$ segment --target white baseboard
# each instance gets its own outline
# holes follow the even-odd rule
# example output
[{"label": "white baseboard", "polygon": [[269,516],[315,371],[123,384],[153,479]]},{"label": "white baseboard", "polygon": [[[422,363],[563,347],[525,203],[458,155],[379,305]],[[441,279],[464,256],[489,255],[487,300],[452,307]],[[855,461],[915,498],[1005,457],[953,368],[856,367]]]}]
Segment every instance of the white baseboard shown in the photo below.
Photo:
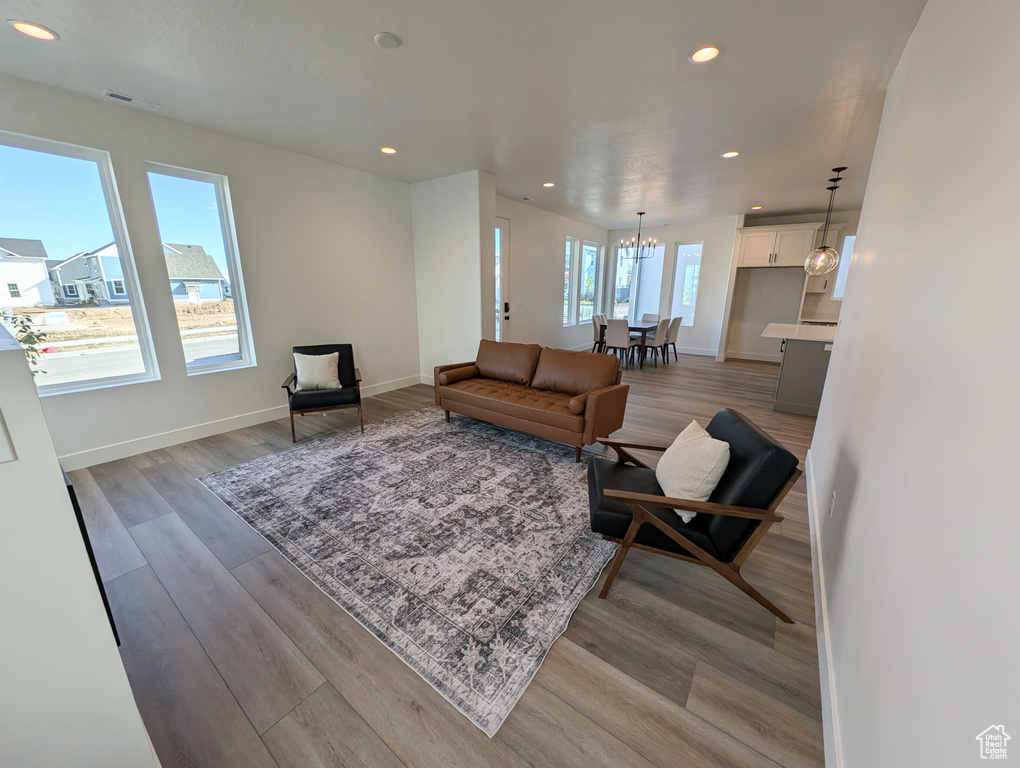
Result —
[{"label": "white baseboard", "polygon": [[[61,465],[65,471],[72,471],[107,462],[116,460],[198,439],[287,417],[289,412],[286,404],[275,407],[233,416],[169,431],[60,456]],[[419,376],[411,376],[362,387],[363,397],[368,397],[419,383]]]},{"label": "white baseboard", "polygon": [[782,363],[783,358],[783,354],[772,354],[734,351],[727,351],[724,357],[735,359],[774,363]]},{"label": "white baseboard", "polygon": [[818,650],[825,758],[825,765],[831,768],[842,768],[843,764],[834,673],[832,663],[831,636],[829,628],[825,584],[825,576],[818,521],[817,499],[811,453],[809,449],[805,462],[806,489],[811,547],[814,593],[816,609],[816,634]]}]

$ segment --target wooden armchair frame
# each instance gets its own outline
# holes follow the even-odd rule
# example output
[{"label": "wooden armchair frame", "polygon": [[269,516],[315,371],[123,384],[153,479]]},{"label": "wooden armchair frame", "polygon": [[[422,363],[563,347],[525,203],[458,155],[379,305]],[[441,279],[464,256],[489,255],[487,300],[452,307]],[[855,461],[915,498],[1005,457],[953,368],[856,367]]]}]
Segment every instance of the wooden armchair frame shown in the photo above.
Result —
[{"label": "wooden armchair frame", "polygon": [[304,415],[308,413],[316,413],[354,407],[358,407],[359,422],[361,433],[364,434],[364,424],[360,383],[362,379],[360,369],[355,366],[355,387],[358,393],[358,400],[356,404],[335,405],[322,407],[301,409],[293,409],[289,407],[289,398],[296,391],[292,388],[296,381],[296,373],[292,372],[280,386],[288,392],[288,404],[292,437],[292,442],[296,444],[296,432],[294,414]]},{"label": "wooden armchair frame", "polygon": [[[772,524],[784,519],[775,511],[803,472],[797,467],[776,495],[766,510],[607,489],[603,489],[604,496],[624,503],[632,513],[632,520],[623,539],[602,535],[605,540],[616,542],[619,547],[599,596],[605,598],[628,552],[632,547],[641,549],[710,568],[787,624],[794,621],[745,580],[740,573],[741,566],[768,531]],[[751,519],[760,521],[730,562],[723,562],[701,549],[680,532],[662,521],[645,507],[653,507]],[[600,437],[598,441],[617,452],[619,464],[630,463],[648,469],[653,469],[632,454],[632,450],[663,452],[668,446],[618,441]],[[693,556],[689,557],[674,552],[634,543],[638,532],[643,524],[650,524]]]}]

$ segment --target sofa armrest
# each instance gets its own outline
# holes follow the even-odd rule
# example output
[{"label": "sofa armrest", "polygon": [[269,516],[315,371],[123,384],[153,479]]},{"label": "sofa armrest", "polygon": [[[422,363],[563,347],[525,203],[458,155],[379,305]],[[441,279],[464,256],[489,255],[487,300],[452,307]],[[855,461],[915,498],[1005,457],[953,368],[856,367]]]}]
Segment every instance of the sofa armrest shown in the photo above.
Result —
[{"label": "sofa armrest", "polygon": [[437,374],[437,383],[443,385],[450,384],[470,378],[474,378],[479,376],[479,370],[474,364],[441,371]]},{"label": "sofa armrest", "polygon": [[629,390],[629,385],[619,384],[595,390],[589,393],[585,413],[584,444],[593,444],[597,436],[607,436],[622,427]]},{"label": "sofa armrest", "polygon": [[437,406],[441,406],[440,395],[440,384],[439,377],[441,373],[451,370],[476,365],[474,360],[469,362],[465,362],[436,366],[434,369],[434,387],[435,401]]}]

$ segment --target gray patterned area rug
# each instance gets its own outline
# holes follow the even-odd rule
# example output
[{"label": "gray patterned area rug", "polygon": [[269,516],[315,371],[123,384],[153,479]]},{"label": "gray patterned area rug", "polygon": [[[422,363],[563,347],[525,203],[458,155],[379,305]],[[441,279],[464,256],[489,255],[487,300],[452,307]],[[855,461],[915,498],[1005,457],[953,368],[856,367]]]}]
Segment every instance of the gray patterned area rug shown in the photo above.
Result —
[{"label": "gray patterned area rug", "polygon": [[461,416],[448,425],[437,409],[420,409],[368,427],[362,436],[356,429],[203,477],[202,482],[323,590],[491,738],[504,721],[616,548],[588,530],[586,460],[578,464],[567,447]]}]

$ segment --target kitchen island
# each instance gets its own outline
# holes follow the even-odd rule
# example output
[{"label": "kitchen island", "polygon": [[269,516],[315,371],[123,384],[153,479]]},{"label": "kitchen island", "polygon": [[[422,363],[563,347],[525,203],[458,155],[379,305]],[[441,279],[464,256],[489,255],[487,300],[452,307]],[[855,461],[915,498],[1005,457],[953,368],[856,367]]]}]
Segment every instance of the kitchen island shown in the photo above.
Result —
[{"label": "kitchen island", "polygon": [[836,326],[808,325],[785,323],[770,323],[760,335],[764,338],[783,339],[782,349],[783,357],[774,397],[773,410],[811,416],[817,415],[832,347],[836,333]]}]

